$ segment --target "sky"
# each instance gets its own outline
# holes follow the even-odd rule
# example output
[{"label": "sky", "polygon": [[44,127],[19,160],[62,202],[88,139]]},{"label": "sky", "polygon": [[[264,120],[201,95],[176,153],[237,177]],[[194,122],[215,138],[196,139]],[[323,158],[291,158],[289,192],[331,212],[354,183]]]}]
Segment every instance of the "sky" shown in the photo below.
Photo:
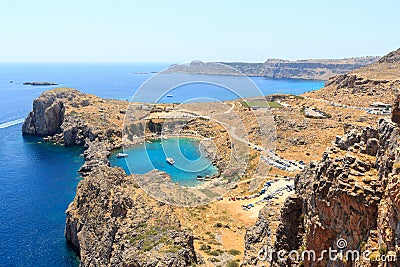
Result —
[{"label": "sky", "polygon": [[186,1],[171,0],[165,1],[105,0],[0,0],[0,62],[155,62],[184,63],[193,60],[263,62],[268,58],[297,59],[320,58],[337,58],[374,55],[383,55],[400,47],[400,36],[398,28],[400,24],[400,1],[341,0],[337,1],[259,0],[219,0]]}]

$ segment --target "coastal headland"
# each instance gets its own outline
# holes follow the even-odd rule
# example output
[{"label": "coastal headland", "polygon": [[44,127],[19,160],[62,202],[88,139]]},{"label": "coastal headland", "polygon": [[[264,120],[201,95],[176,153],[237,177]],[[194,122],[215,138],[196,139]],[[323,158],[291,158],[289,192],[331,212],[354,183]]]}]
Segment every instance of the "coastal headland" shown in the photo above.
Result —
[{"label": "coastal headland", "polygon": [[[187,67],[184,65],[173,65],[170,69],[171,72],[212,75],[237,75],[238,71],[247,76],[264,77],[280,79],[296,79],[319,80],[326,80],[335,75],[344,74],[359,68],[373,63],[379,59],[379,57],[368,56],[370,57],[361,57],[338,59],[312,59],[296,60],[268,59],[263,63],[229,62],[219,62],[221,67],[214,63],[198,61],[192,61]],[[226,68],[226,66],[232,67],[232,69]]]}]

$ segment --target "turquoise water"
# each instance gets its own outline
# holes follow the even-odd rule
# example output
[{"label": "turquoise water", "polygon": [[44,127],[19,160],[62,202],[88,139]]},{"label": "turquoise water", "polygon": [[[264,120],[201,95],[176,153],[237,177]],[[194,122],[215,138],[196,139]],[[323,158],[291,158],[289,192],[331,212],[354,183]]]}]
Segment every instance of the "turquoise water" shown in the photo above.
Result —
[{"label": "turquoise water", "polygon": [[[74,197],[77,184],[80,178],[76,172],[84,162],[80,156],[81,148],[67,148],[41,143],[39,138],[23,138],[21,134],[21,123],[31,109],[33,99],[39,96],[42,92],[57,87],[29,86],[21,85],[27,81],[43,81],[58,82],[60,86],[71,87],[106,98],[129,99],[137,89],[146,80],[153,74],[132,74],[136,72],[145,72],[160,71],[170,64],[33,64],[8,64],[0,63],[0,139],[1,143],[0,156],[0,266],[78,266],[79,262],[66,245],[64,236],[65,218],[65,210]],[[281,93],[299,94],[308,91],[317,89],[323,86],[323,81],[312,81],[253,77],[252,79],[259,87],[264,94]],[[168,171],[176,182],[182,180],[181,160],[178,154],[173,156],[178,164],[174,167],[167,165],[156,146],[154,150],[148,148],[149,154],[155,153],[153,163],[158,169]],[[212,88],[200,84],[186,85],[186,91],[174,92],[174,98],[162,101],[178,102],[194,95],[210,96]],[[222,92],[214,93],[221,99],[229,99],[233,96]],[[131,155],[128,160],[140,163],[142,158]],[[145,165],[139,168],[143,173],[149,170],[149,166]],[[193,170],[190,182],[197,183],[193,179],[198,173]],[[197,154],[193,151],[186,156],[195,159]],[[203,166],[199,160],[193,167]],[[123,165],[123,159],[117,163]],[[191,151],[191,144],[186,147]],[[146,144],[149,148],[154,146]],[[209,171],[213,172],[211,165]]]},{"label": "turquoise water", "polygon": [[[194,186],[202,183],[196,179],[198,174],[204,176],[209,175],[211,176],[218,173],[218,169],[212,165],[210,160],[202,155],[198,140],[187,138],[172,138],[165,140],[158,139],[149,143],[139,144],[124,150],[129,156],[126,158],[118,158],[115,156],[116,152],[111,156],[110,161],[112,165],[122,167],[129,174],[143,174],[155,169],[163,171],[167,173],[171,176],[172,181],[184,186]],[[168,156],[175,160],[175,164],[171,165],[165,161]]]}]

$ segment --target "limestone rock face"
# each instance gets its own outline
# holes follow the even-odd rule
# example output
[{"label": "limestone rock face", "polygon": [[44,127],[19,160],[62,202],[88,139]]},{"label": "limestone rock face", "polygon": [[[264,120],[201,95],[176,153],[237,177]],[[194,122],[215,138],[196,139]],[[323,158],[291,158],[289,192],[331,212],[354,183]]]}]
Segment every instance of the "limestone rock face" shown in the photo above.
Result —
[{"label": "limestone rock face", "polygon": [[271,232],[268,217],[268,207],[264,207],[259,213],[259,216],[255,225],[247,230],[245,236],[245,251],[244,255],[243,266],[258,266],[263,263],[258,256],[260,250],[265,250],[265,248],[271,247],[270,236]]},{"label": "limestone rock face", "polygon": [[111,146],[107,141],[99,142],[101,141],[93,141],[93,142],[86,138],[86,144],[87,148],[84,152],[85,161],[83,165],[78,172],[83,176],[90,174],[94,170],[99,167],[111,166],[110,165],[108,158],[110,154]]},{"label": "limestone rock face", "polygon": [[54,94],[48,93],[49,94],[44,93],[40,97],[35,99],[33,103],[33,109],[25,120],[22,129],[23,134],[26,134],[42,136],[52,135],[60,132],[61,130],[60,126],[63,123],[65,110],[63,102],[58,99]]},{"label": "limestone rock face", "polygon": [[[330,248],[337,249],[337,241],[344,238],[347,243],[346,249],[362,252],[366,250],[371,252],[371,259],[375,258],[381,254],[391,255],[398,263],[400,259],[400,147],[400,126],[386,119],[380,119],[376,128],[368,127],[362,129],[347,127],[344,136],[338,136],[333,147],[328,148],[319,162],[311,162],[302,173],[297,176],[295,180],[296,194],[286,200],[285,206],[281,209],[281,223],[277,230],[274,244],[269,244],[276,251],[295,251],[314,250],[318,258],[323,251]],[[256,266],[262,266],[257,257],[257,249],[268,244],[268,223],[261,214],[255,226],[249,230],[245,240],[245,264]],[[297,266],[301,264],[312,267],[333,266],[337,267],[358,266],[398,266],[391,261],[391,265],[387,263],[374,263],[369,260],[362,260],[357,263],[348,259],[333,261],[327,257],[321,261],[305,259],[296,262],[287,257],[283,262],[273,259],[272,264],[264,262],[265,266]],[[252,229],[257,229],[255,237]],[[261,224],[264,230],[258,229]]]},{"label": "limestone rock face", "polygon": [[99,167],[79,183],[75,199],[68,208],[65,235],[68,242],[80,255],[82,267],[87,266],[170,266],[174,267],[187,266],[197,263],[197,260],[193,245],[193,236],[187,231],[181,228],[180,223],[174,213],[173,208],[149,197],[139,189],[132,177],[127,177],[121,168]]},{"label": "limestone rock face", "polygon": [[391,120],[395,123],[400,124],[400,96],[397,96],[397,97],[393,106]]}]

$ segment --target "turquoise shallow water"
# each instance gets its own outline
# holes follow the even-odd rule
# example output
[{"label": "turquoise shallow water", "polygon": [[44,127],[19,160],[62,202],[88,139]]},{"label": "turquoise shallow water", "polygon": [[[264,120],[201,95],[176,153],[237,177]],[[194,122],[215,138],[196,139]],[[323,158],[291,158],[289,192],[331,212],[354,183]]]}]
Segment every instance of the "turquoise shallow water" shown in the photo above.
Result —
[{"label": "turquoise shallow water", "polygon": [[[134,74],[134,72],[145,72],[160,71],[170,64],[66,64],[6,64],[0,63],[0,139],[1,143],[0,156],[0,266],[78,266],[79,262],[75,256],[66,246],[64,237],[65,211],[74,196],[79,177],[77,171],[83,162],[80,148],[67,148],[41,143],[39,138],[23,138],[21,134],[21,123],[31,109],[33,99],[44,91],[57,87],[23,86],[22,82],[33,81],[43,81],[58,82],[60,86],[71,87],[106,98],[129,99],[137,89],[146,80],[153,74]],[[323,87],[323,81],[288,80],[270,79],[255,76],[252,80],[258,85],[263,94],[282,93],[298,94]],[[173,102],[184,101],[187,97],[200,96],[210,96],[215,87],[195,84],[186,86],[186,90],[174,92],[174,98],[162,100]],[[182,170],[168,166],[156,147],[154,152],[156,156],[153,164],[158,168],[170,172],[176,181],[182,180]],[[214,94],[221,100],[231,99],[232,95],[219,91]],[[129,160],[141,162],[134,156],[129,156]],[[144,166],[141,172],[146,172],[149,166]],[[204,166],[197,162],[194,166]],[[121,165],[125,161],[117,160]],[[173,158],[179,159],[179,154]],[[191,149],[190,144],[186,149]]]},{"label": "turquoise shallow water", "polygon": [[[199,141],[194,139],[184,138],[171,138],[166,140],[157,139],[149,143],[139,144],[124,150],[129,156],[126,158],[118,158],[115,156],[116,152],[111,156],[110,161],[112,165],[122,167],[128,173],[139,174],[143,174],[155,169],[163,171],[167,173],[171,176],[172,181],[185,186],[194,186],[202,183],[196,179],[198,174],[204,176],[209,175],[211,176],[218,173],[218,169],[212,165],[211,161],[202,154],[199,147]],[[168,156],[175,160],[175,164],[171,165],[165,161]]]}]

